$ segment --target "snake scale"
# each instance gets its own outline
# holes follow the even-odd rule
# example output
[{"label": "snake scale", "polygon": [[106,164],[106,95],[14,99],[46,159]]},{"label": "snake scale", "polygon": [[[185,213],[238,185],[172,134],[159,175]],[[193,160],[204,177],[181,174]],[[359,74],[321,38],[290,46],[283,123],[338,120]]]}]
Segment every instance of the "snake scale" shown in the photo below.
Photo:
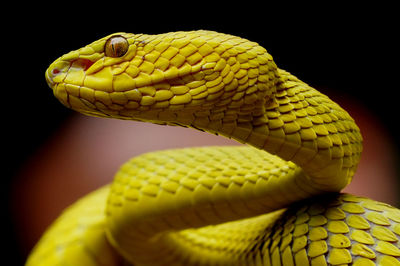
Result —
[{"label": "snake scale", "polygon": [[338,192],[353,178],[362,150],[362,138],[358,127],[348,113],[327,97],[289,73],[278,68],[266,50],[256,43],[235,36],[209,31],[191,31],[154,35],[119,33],[109,35],[82,48],[64,55],[52,63],[46,72],[46,79],[55,96],[66,106],[87,115],[183,126],[228,137],[249,145],[233,147],[199,147],[151,152],[132,159],[125,163],[117,173],[112,184],[93,192],[66,209],[42,237],[28,258],[26,265],[400,265],[400,211],[392,206],[366,198]]}]

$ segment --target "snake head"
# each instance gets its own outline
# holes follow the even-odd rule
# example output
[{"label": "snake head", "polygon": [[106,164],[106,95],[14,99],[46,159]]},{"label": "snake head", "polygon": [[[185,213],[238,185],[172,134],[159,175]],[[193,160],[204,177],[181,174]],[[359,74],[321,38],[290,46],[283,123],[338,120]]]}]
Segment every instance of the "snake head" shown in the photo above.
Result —
[{"label": "snake head", "polygon": [[61,56],[46,70],[46,78],[56,97],[65,105],[87,115],[147,121],[204,128],[211,123],[226,123],[230,121],[244,121],[256,113],[260,113],[265,103],[271,96],[275,89],[277,67],[266,50],[256,43],[234,36],[207,31],[196,31],[192,32],[178,32],[156,35],[118,33],[107,36],[80,49]]}]

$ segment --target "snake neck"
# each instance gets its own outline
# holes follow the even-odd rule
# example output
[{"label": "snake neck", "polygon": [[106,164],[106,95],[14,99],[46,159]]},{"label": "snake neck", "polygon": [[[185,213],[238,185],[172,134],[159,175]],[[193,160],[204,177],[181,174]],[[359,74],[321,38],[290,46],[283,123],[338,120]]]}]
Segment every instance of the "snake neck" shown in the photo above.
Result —
[{"label": "snake neck", "polygon": [[350,182],[356,170],[362,149],[362,138],[358,127],[348,113],[327,97],[289,73],[283,70],[277,69],[275,78],[277,82],[273,84],[272,93],[264,96],[248,104],[243,105],[239,110],[235,110],[235,116],[229,116],[229,108],[223,120],[213,119],[212,114],[208,115],[206,124],[204,119],[195,119],[191,126],[198,129],[225,136],[261,149],[278,156],[285,160],[293,162],[302,168],[309,177],[311,182],[317,189],[325,191],[339,191]]}]

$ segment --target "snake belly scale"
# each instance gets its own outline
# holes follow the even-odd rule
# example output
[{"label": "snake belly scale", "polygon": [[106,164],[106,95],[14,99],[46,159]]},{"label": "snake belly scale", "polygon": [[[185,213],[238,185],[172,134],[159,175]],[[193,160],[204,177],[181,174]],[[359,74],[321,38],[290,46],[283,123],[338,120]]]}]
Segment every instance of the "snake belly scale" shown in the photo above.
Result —
[{"label": "snake belly scale", "polygon": [[289,73],[278,68],[266,50],[256,43],[235,36],[208,31],[191,31],[153,35],[118,33],[107,36],[82,48],[64,55],[52,63],[46,72],[46,78],[56,97],[66,106],[87,115],[188,127],[232,138],[247,145],[236,147],[201,147],[151,152],[129,160],[117,173],[112,184],[102,188],[81,199],[66,210],[45,233],[28,258],[27,265],[400,265],[400,211],[386,204],[362,197],[339,193],[352,179],[361,155],[362,139],[359,129],[348,113],[327,97]]}]

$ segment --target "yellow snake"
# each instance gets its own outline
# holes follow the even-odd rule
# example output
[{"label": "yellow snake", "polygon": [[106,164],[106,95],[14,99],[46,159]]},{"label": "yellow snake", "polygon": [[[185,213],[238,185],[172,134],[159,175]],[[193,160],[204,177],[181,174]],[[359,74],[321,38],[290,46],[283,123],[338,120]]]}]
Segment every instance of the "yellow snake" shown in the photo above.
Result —
[{"label": "yellow snake", "polygon": [[348,113],[327,97],[289,73],[278,68],[267,51],[256,43],[234,36],[208,31],[192,31],[152,35],[119,33],[110,35],[62,56],[50,65],[46,72],[46,78],[56,97],[66,106],[87,115],[115,118],[189,127],[231,138],[248,145],[233,147],[207,147],[170,150],[148,153],[132,159],[123,165],[111,185],[100,189],[83,198],[67,209],[46,232],[28,258],[27,265],[400,265],[400,211],[394,207],[362,197],[339,193],[351,180],[358,164],[362,148],[362,138],[358,127]]}]

